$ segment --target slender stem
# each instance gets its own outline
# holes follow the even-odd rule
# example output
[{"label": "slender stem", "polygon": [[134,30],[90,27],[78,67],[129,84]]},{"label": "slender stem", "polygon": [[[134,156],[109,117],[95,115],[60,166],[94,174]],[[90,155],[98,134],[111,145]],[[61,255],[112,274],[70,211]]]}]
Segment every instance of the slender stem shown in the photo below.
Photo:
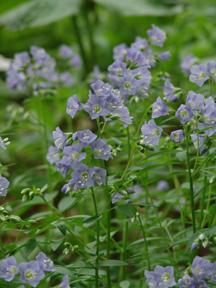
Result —
[{"label": "slender stem", "polygon": [[149,252],[148,243],[145,230],[142,220],[139,213],[138,214],[138,218],[139,222],[143,237],[144,241],[145,254],[147,262],[148,270],[151,270],[151,265],[150,261]]},{"label": "slender stem", "polygon": [[80,53],[82,58],[83,64],[85,68],[84,75],[86,76],[89,71],[88,63],[86,54],[84,46],[81,35],[79,27],[77,21],[77,16],[72,16],[72,21],[77,42],[79,46]]},{"label": "slender stem", "polygon": [[193,179],[190,166],[190,157],[189,146],[189,142],[188,131],[185,131],[186,139],[186,147],[187,165],[188,174],[190,186],[190,200],[192,216],[192,221],[193,233],[196,233],[196,226],[195,213],[195,209],[194,192],[193,183]]},{"label": "slender stem", "polygon": [[[107,164],[104,160],[104,165],[107,172],[106,180],[106,184],[105,189],[107,200],[107,211],[106,215],[107,219],[107,252],[106,254],[108,261],[110,257],[110,250],[111,232],[111,199],[109,191],[108,182],[108,169]],[[110,288],[111,288],[111,282],[110,267],[107,267],[106,271],[107,273],[107,287]]]},{"label": "slender stem", "polygon": [[[127,251],[128,235],[128,220],[127,218],[124,222],[123,233],[123,240],[122,238],[123,244],[123,248],[121,250],[121,257],[120,257],[122,261],[126,261],[127,257]],[[126,267],[125,266],[121,266],[120,273],[120,281],[125,280]]]},{"label": "slender stem", "polygon": [[88,39],[90,48],[91,56],[90,62],[91,66],[90,68],[92,69],[94,63],[97,63],[96,50],[96,45],[95,45],[93,29],[94,29],[93,23],[91,23],[90,18],[90,13],[93,12],[94,8],[94,4],[93,1],[85,0],[84,3],[85,1],[84,5],[85,5],[83,10],[84,10],[83,16],[88,34]]},{"label": "slender stem", "polygon": [[[96,224],[96,234],[97,232],[96,241],[96,255],[95,272],[95,288],[98,288],[99,286],[99,242],[100,230],[100,226],[99,219],[97,219]],[[96,217],[98,217],[98,211],[96,199],[93,187],[91,190],[92,194],[92,196],[95,212]]]}]

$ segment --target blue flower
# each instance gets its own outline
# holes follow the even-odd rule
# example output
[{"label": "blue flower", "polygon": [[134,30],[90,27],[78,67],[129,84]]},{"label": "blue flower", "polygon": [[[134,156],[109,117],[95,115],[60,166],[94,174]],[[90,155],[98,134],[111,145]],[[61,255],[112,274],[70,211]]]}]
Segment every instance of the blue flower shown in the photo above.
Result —
[{"label": "blue flower", "polygon": [[189,75],[191,70],[191,67],[196,63],[198,59],[194,56],[192,55],[188,55],[183,58],[181,63],[181,67],[183,71],[184,72]]},{"label": "blue flower", "polygon": [[54,132],[53,130],[52,136],[53,134],[53,139],[56,147],[58,150],[62,150],[66,144],[67,142],[67,138],[66,136],[58,126]]},{"label": "blue flower", "polygon": [[147,31],[147,33],[150,39],[150,41],[153,45],[157,46],[162,47],[166,39],[166,33],[162,30],[156,26],[154,25],[152,25],[152,28]]},{"label": "blue flower", "polygon": [[71,97],[70,97],[67,102],[67,104],[66,113],[72,117],[73,118],[75,117],[76,113],[82,109],[82,106],[77,96],[75,95]]},{"label": "blue flower", "polygon": [[213,61],[209,61],[207,64],[207,66],[209,77],[211,77],[215,82],[216,80],[216,62],[214,59]]},{"label": "blue flower", "polygon": [[163,61],[168,60],[171,56],[171,55],[169,51],[165,51],[161,53],[160,52],[158,56],[161,61]]},{"label": "blue flower", "polygon": [[6,196],[8,191],[9,184],[10,184],[8,180],[4,177],[0,175],[0,197],[2,196]]},{"label": "blue flower", "polygon": [[116,46],[115,47],[113,50],[113,56],[115,60],[123,60],[125,56],[127,53],[128,48],[127,47],[125,44],[120,44]]},{"label": "blue flower", "polygon": [[186,103],[189,107],[190,106],[193,112],[202,112],[204,108],[204,96],[202,94],[198,94],[192,91],[189,91],[188,95],[187,93]]},{"label": "blue flower", "polygon": [[38,262],[42,270],[46,272],[51,272],[55,270],[54,268],[54,264],[52,260],[45,254],[42,252],[40,252],[36,257],[36,259]]},{"label": "blue flower", "polygon": [[193,143],[196,150],[200,150],[199,151],[201,154],[205,149],[205,145],[206,137],[205,135],[197,134],[193,133],[195,134],[191,134],[191,138]]},{"label": "blue flower", "polygon": [[205,280],[201,279],[198,279],[194,277],[191,277],[187,274],[186,274],[182,277],[184,278],[179,279],[178,283],[180,288],[206,288],[210,287],[206,284]]},{"label": "blue flower", "polygon": [[106,99],[102,97],[99,97],[94,94],[91,91],[89,94],[89,98],[87,102],[84,106],[84,110],[90,115],[91,119],[95,119],[101,116],[102,117],[104,117],[108,115],[109,114],[109,110],[106,107]]},{"label": "blue flower", "polygon": [[184,124],[190,121],[193,117],[193,113],[191,107],[187,105],[181,104],[179,108],[177,110],[175,116],[179,119],[182,124]]},{"label": "blue flower", "polygon": [[62,281],[59,286],[59,288],[70,288],[68,275],[65,275],[62,280]]},{"label": "blue flower", "polygon": [[59,49],[59,56],[64,59],[68,59],[69,57],[69,59],[73,56],[73,52],[70,46],[64,44],[60,46]]},{"label": "blue flower", "polygon": [[83,146],[87,146],[93,142],[98,137],[95,134],[88,129],[83,129],[85,130],[80,130],[74,133],[72,137],[74,141],[78,140]]},{"label": "blue flower", "polygon": [[198,279],[203,279],[207,276],[209,271],[211,268],[211,263],[207,260],[201,257],[197,256],[196,256],[193,261],[192,264],[192,272],[193,276],[197,278]]},{"label": "blue flower", "polygon": [[182,142],[184,139],[184,134],[183,130],[179,129],[179,130],[172,131],[170,135],[170,138],[173,142],[178,143]]},{"label": "blue flower", "polygon": [[153,147],[158,145],[159,143],[162,132],[162,128],[156,125],[154,120],[151,120],[147,123],[143,124],[142,128],[141,126],[141,130],[143,138],[144,139],[140,142],[143,144],[149,146],[153,146]]},{"label": "blue flower", "polygon": [[92,149],[93,149],[94,157],[95,159],[99,159],[106,160],[106,161],[110,159],[112,155],[111,154],[111,149],[104,140],[100,139],[96,139],[91,145]]},{"label": "blue flower", "polygon": [[193,65],[191,68],[190,75],[189,80],[190,78],[190,81],[195,83],[199,86],[202,87],[205,82],[209,79],[207,66],[202,64],[198,64],[200,65]]},{"label": "blue flower", "polygon": [[160,266],[156,266],[154,271],[150,272],[149,271],[145,271],[145,276],[150,287],[153,288],[167,288],[175,286],[176,284],[174,277],[174,272],[173,267],[169,266],[165,267]]},{"label": "blue flower", "polygon": [[37,261],[29,261],[31,262],[21,263],[19,266],[20,271],[21,279],[22,282],[27,283],[33,287],[36,287],[44,277],[45,276],[44,273],[39,264]]},{"label": "blue flower", "polygon": [[12,281],[19,272],[19,268],[17,263],[15,257],[11,256],[12,257],[9,257],[0,261],[0,278],[3,279],[8,282]]},{"label": "blue flower", "polygon": [[156,190],[157,189],[159,191],[165,191],[169,189],[169,183],[168,182],[164,180],[160,180],[157,184]]},{"label": "blue flower", "polygon": [[161,116],[167,115],[168,113],[169,108],[168,107],[163,100],[159,97],[155,100],[157,101],[153,103],[152,108],[152,118],[157,118]]},{"label": "blue flower", "polygon": [[169,101],[173,102],[177,100],[177,96],[175,92],[175,88],[173,84],[171,83],[170,79],[166,79],[166,80],[163,87],[163,91],[165,98]]},{"label": "blue flower", "polygon": [[126,64],[122,61],[118,60],[115,60],[108,68],[108,77],[112,85],[119,87],[120,86],[122,81],[123,75],[125,75],[126,68]]}]

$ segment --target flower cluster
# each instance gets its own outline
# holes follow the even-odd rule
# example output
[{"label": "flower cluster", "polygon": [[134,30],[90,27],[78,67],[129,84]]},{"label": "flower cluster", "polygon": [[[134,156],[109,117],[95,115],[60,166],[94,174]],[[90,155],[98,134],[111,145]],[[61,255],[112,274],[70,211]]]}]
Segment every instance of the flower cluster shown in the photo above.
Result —
[{"label": "flower cluster", "polygon": [[[213,136],[216,132],[216,104],[212,96],[205,99],[203,95],[193,91],[189,91],[186,97],[185,103],[178,106],[175,112],[175,116],[183,127],[187,124],[189,125],[191,139],[196,149],[200,151],[200,153],[204,151],[206,141],[209,137]],[[156,100],[152,105],[152,119],[148,122],[144,123],[141,129],[142,134],[143,138],[141,143],[145,145],[154,147],[158,145],[162,134],[162,128],[156,124],[154,119],[162,116],[166,116],[173,113],[173,108],[169,106],[169,102],[170,104],[174,98],[175,92],[174,88],[168,92],[167,85],[165,81],[166,91],[167,93],[164,92],[165,98],[164,100],[159,97]],[[179,143],[183,141],[185,137],[182,129],[178,129],[171,132],[170,139],[175,143]],[[176,96],[175,101],[178,100]]]},{"label": "flower cluster", "polygon": [[[190,288],[201,287],[206,288],[210,287],[206,284],[209,282],[215,284],[216,284],[216,262],[212,263],[202,257],[196,256],[193,261],[191,269],[191,276],[187,273],[180,279],[178,281],[178,287],[183,288]],[[169,266],[165,267],[157,266],[153,271],[145,271],[145,276],[149,287],[154,288],[168,288],[177,285],[175,280],[173,267]]]},{"label": "flower cluster", "polygon": [[70,97],[67,104],[67,108],[66,112],[73,118],[74,118],[77,112],[83,109],[90,115],[91,119],[96,119],[100,117],[107,121],[114,117],[120,119],[124,126],[127,126],[132,123],[132,121],[127,107],[125,106],[119,90],[118,89],[114,89],[111,85],[100,80],[95,80],[90,84],[91,91],[89,92],[89,96],[88,100],[85,104],[81,104],[76,96]]},{"label": "flower cluster", "polygon": [[120,90],[120,92],[126,100],[130,96],[135,95],[143,97],[147,96],[151,80],[151,74],[149,70],[151,67],[155,66],[157,59],[164,60],[168,59],[170,55],[168,51],[163,52],[158,55],[153,53],[151,45],[162,47],[166,38],[165,32],[153,25],[152,28],[147,31],[149,39],[137,37],[130,47],[128,47],[124,44],[120,44],[114,48],[114,62],[108,68],[108,77],[112,85]]},{"label": "flower cluster", "polygon": [[[0,279],[2,279],[8,282],[15,280],[15,277],[19,275],[20,277],[20,281],[29,285],[32,287],[37,287],[41,280],[45,278],[45,273],[48,272],[54,272],[55,270],[54,264],[52,260],[45,254],[42,252],[40,252],[33,261],[22,263],[17,263],[16,258],[13,256],[8,257],[0,261]],[[69,285],[68,276],[65,275],[59,287],[64,288],[69,288],[70,286]]]},{"label": "flower cluster", "polygon": [[69,66],[73,67],[80,68],[81,64],[81,60],[78,54],[76,54],[70,46],[64,44],[59,47],[59,57],[67,62]]},{"label": "flower cluster", "polygon": [[[72,78],[71,73],[65,71],[61,72],[57,72],[57,64],[54,58],[51,57],[42,47],[32,46],[29,53],[25,52],[17,53],[11,63],[7,72],[7,83],[9,88],[18,90],[22,91],[26,91],[29,89],[33,89],[34,93],[37,94],[38,90],[42,90],[46,89],[55,88],[59,83],[66,86],[70,86],[73,82]],[[70,47],[62,45],[59,51],[61,58],[65,59],[70,60],[70,65],[78,67],[80,66],[80,59],[78,55],[74,54]]]},{"label": "flower cluster", "polygon": [[56,129],[53,133],[53,137],[55,145],[49,148],[48,157],[48,161],[56,166],[57,170],[61,172],[65,176],[69,174],[70,178],[69,182],[63,186],[62,191],[64,192],[68,192],[68,190],[75,190],[92,187],[98,185],[102,185],[105,183],[106,175],[106,171],[99,167],[90,167],[83,163],[83,160],[85,160],[87,155],[86,151],[90,148],[95,159],[99,159],[107,161],[111,158],[111,149],[104,140],[98,137],[93,132],[88,129],[78,131],[72,134],[70,138],[69,138],[62,132],[60,128],[56,128]]},{"label": "flower cluster", "polygon": [[189,76],[190,81],[196,84],[200,87],[202,87],[207,80],[216,81],[216,61],[214,60],[208,61],[207,63],[201,64],[197,63],[199,62],[197,58],[192,55],[188,55],[183,58],[181,65],[182,70]]}]

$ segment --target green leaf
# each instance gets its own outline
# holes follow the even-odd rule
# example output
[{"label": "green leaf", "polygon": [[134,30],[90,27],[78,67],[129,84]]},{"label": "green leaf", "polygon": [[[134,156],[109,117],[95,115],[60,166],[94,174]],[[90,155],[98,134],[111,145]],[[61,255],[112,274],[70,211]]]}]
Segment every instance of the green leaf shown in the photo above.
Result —
[{"label": "green leaf", "polygon": [[173,7],[173,8],[160,5],[154,4],[149,1],[145,0],[132,0],[134,1],[128,0],[121,1],[111,0],[94,0],[99,4],[103,5],[106,7],[116,11],[126,16],[144,16],[142,15],[151,16],[165,16],[174,15],[181,12],[182,10],[181,6],[177,6]]},{"label": "green leaf", "polygon": [[76,198],[72,198],[71,196],[67,196],[67,197],[62,198],[60,202],[59,203],[58,207],[61,212],[64,212],[72,207],[76,202]]},{"label": "green leaf", "polygon": [[80,0],[34,0],[23,4],[0,16],[0,24],[6,25],[14,29],[22,29],[30,27],[34,27],[46,25],[60,20],[68,16],[74,15],[78,13],[80,5]]},{"label": "green leaf", "polygon": [[124,261],[118,260],[107,260],[103,261],[100,265],[100,266],[105,267],[116,267],[121,266],[125,266],[129,265]]}]

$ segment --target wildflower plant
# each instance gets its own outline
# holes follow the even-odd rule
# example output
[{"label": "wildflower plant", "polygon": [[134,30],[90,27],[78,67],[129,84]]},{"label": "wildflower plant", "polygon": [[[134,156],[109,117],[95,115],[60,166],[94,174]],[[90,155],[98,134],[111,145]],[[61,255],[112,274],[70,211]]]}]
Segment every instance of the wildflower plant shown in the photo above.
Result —
[{"label": "wildflower plant", "polygon": [[[146,31],[146,38],[136,37],[132,45],[118,44],[113,50],[113,59],[102,77],[93,77],[80,92],[75,80],[86,62],[67,44],[58,47],[56,59],[40,47],[32,46],[29,51],[16,54],[7,71],[7,83],[9,88],[21,91],[25,95],[32,96],[24,100],[27,118],[22,119],[26,131],[33,130],[29,141],[34,149],[34,153],[40,165],[26,173],[26,177],[17,177],[8,164],[13,179],[9,184],[10,174],[7,170],[6,161],[2,161],[0,181],[0,196],[3,201],[0,208],[0,223],[2,231],[14,238],[14,242],[8,244],[1,240],[0,259],[0,287],[59,287],[63,288],[74,287],[117,287],[144,287],[159,288],[178,287],[183,288],[212,287],[216,284],[215,233],[215,218],[214,214],[216,109],[215,95],[216,65],[214,59],[204,63],[192,55],[186,55],[178,67],[190,89],[180,85],[173,76],[163,69],[164,61],[168,61],[173,57],[166,47],[167,33],[154,24]],[[0,139],[1,153],[7,155],[8,138]],[[17,188],[21,198],[10,202]],[[60,97],[61,91],[67,91],[67,97]],[[15,136],[11,145],[17,145]],[[18,145],[17,150],[24,148]]]}]

